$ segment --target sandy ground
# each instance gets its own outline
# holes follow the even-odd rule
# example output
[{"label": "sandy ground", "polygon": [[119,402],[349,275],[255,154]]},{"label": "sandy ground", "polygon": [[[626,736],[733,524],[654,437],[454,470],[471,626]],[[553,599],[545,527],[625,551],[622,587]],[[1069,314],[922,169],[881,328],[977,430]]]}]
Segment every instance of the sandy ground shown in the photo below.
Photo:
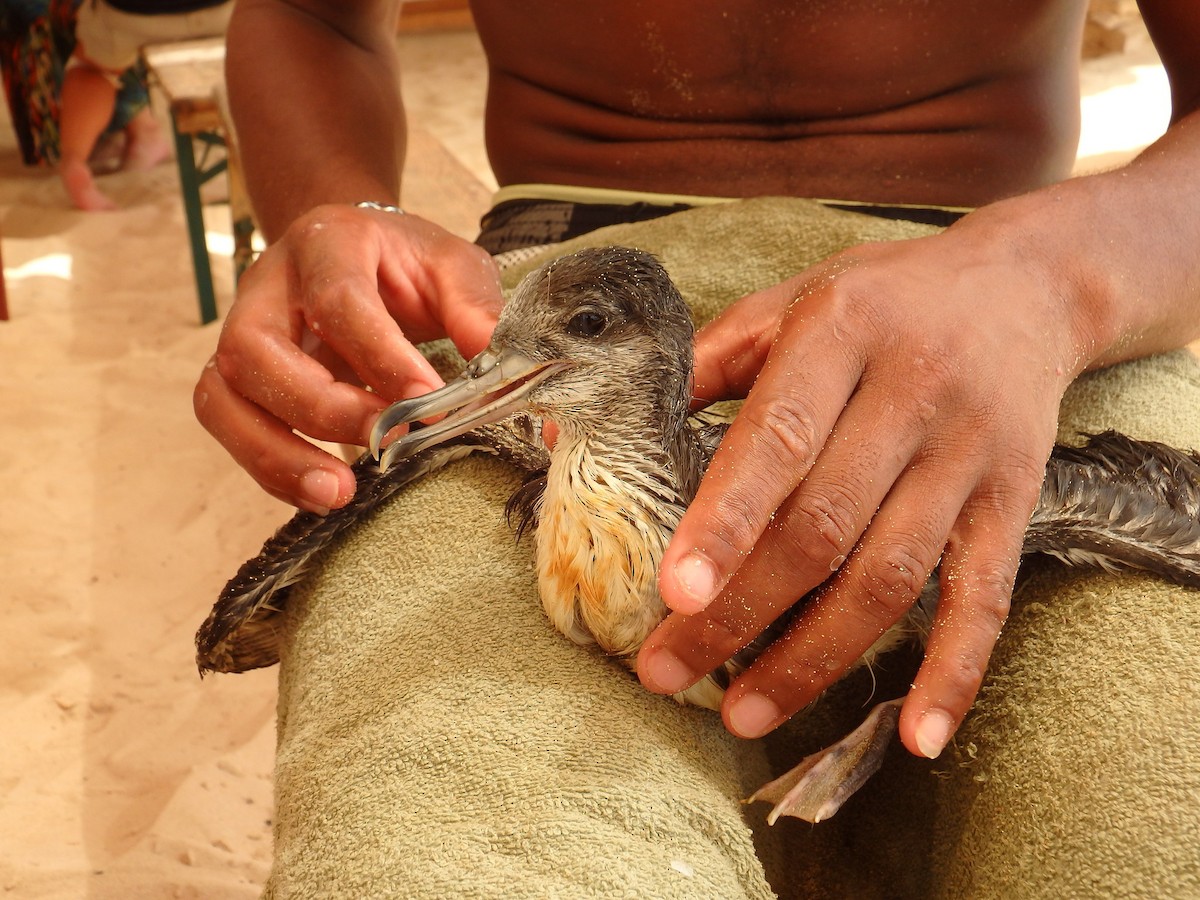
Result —
[{"label": "sandy ground", "polygon": [[7,452],[0,458],[3,630],[0,639],[0,792],[0,888],[18,897],[254,897],[269,868],[274,702],[273,672],[200,684],[190,657],[191,634],[234,566],[286,515],[279,503],[258,495],[193,421],[189,387],[213,347],[215,328],[199,328],[182,215],[173,168],[105,179],[122,211],[91,216],[68,211],[56,178],[20,170],[11,140],[0,149],[5,263],[13,320],[0,325],[0,399]]},{"label": "sandy ground", "polygon": [[[89,215],[72,211],[52,173],[23,169],[7,124],[0,128],[0,228],[12,321],[0,324],[0,402],[5,452],[0,458],[3,627],[0,636],[0,891],[18,898],[254,897],[269,870],[275,672],[198,680],[192,661],[192,634],[226,579],[289,512],[255,488],[192,419],[191,385],[215,344],[216,326],[200,328],[174,167],[105,177],[103,186],[122,206],[119,212]],[[407,38],[409,104],[444,144],[484,178],[478,125],[482,82],[477,43],[469,36]],[[1092,64],[1085,76],[1089,122],[1120,121],[1111,140],[1094,128],[1085,132],[1083,168],[1112,165],[1165,124],[1165,82],[1142,47],[1120,59]],[[207,211],[220,308],[226,310],[232,295],[227,214],[219,205]],[[1138,116],[1138,127],[1103,103],[1111,87]],[[416,78],[412,70],[450,68],[449,77]]]}]

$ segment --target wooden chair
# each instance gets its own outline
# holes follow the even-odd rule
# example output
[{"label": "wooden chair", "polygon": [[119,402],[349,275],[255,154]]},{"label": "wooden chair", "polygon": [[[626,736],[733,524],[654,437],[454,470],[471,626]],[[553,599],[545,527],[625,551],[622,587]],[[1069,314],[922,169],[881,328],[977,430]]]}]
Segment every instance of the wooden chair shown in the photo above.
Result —
[{"label": "wooden chair", "polygon": [[255,228],[250,204],[244,188],[233,129],[225,112],[224,93],[224,37],[217,37],[146,46],[142,53],[152,81],[165,95],[170,113],[202,325],[217,319],[216,301],[206,240],[200,191],[203,184],[223,174],[227,176],[235,251],[233,255],[235,282],[253,260],[252,238]]}]

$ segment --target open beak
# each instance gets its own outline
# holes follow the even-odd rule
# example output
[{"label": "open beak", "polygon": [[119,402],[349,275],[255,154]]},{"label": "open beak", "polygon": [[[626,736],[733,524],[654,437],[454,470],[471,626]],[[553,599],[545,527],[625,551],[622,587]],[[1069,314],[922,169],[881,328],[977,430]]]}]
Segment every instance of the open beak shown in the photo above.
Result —
[{"label": "open beak", "polygon": [[[441,388],[419,397],[396,402],[382,412],[373,427],[370,437],[370,449],[383,469],[422,450],[486,424],[498,421],[526,407],[530,391],[537,385],[571,365],[564,361],[538,362],[514,351],[497,352],[489,347],[472,359],[461,374]],[[451,413],[437,423],[411,432],[396,440],[380,455],[380,446],[387,433],[400,424],[409,423],[442,413]]]}]

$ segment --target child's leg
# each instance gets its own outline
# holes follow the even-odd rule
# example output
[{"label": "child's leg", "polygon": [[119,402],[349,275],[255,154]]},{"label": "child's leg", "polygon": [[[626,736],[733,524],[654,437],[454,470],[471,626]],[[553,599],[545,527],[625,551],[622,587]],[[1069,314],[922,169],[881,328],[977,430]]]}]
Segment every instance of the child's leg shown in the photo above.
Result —
[{"label": "child's leg", "polygon": [[115,204],[98,189],[88,165],[88,159],[99,137],[111,118],[115,104],[116,88],[110,76],[88,63],[69,67],[64,77],[60,126],[60,152],[59,173],[72,202],[77,208],[87,210],[103,210],[115,208]]}]

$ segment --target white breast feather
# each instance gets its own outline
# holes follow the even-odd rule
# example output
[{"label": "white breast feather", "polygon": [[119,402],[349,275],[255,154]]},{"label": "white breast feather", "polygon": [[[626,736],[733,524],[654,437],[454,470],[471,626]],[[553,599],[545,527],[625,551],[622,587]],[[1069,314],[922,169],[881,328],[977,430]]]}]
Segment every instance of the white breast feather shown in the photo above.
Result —
[{"label": "white breast feather", "polygon": [[647,469],[647,457],[621,453],[597,445],[595,455],[604,458],[603,468],[595,463],[592,442],[582,440],[556,448],[542,501],[536,535],[538,575],[543,605],[553,625],[576,644],[598,643],[607,652],[622,656],[634,655],[645,638],[662,619],[666,611],[657,590],[657,575],[662,555],[682,515],[684,503]]}]

